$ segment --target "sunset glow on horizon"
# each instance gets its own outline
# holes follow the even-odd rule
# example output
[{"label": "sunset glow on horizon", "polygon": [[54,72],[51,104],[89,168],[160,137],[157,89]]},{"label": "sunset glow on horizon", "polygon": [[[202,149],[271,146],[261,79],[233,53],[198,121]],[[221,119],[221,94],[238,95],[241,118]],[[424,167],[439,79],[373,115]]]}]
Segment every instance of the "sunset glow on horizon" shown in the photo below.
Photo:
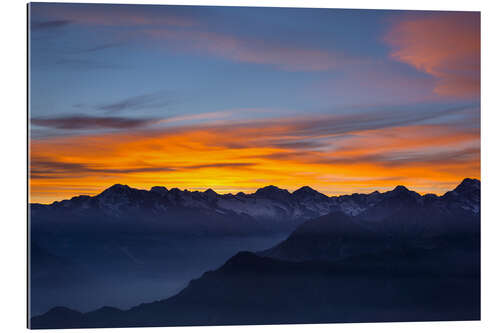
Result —
[{"label": "sunset glow on horizon", "polygon": [[203,191],[210,188],[219,193],[252,192],[269,184],[292,191],[306,185],[328,195],[387,191],[400,184],[420,193],[441,194],[454,188],[465,178],[480,178],[480,18],[477,12],[415,12],[371,10],[296,9],[216,7],[99,5],[33,3],[30,15],[30,202],[47,203],[83,194],[94,195],[117,183],[145,189],[155,186]]}]

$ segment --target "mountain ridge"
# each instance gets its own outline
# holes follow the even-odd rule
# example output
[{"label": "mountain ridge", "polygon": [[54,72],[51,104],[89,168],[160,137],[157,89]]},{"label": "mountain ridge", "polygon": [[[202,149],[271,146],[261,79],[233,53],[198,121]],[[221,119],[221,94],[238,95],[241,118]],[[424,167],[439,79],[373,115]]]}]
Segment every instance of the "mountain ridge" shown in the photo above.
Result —
[{"label": "mountain ridge", "polygon": [[40,203],[34,202],[29,205],[35,205],[48,206],[79,198],[87,198],[99,196],[106,192],[124,191],[128,190],[152,192],[167,193],[171,191],[176,192],[202,193],[207,194],[215,194],[218,196],[254,196],[259,193],[274,192],[285,192],[291,195],[295,194],[308,193],[320,194],[321,195],[330,198],[338,198],[356,195],[368,195],[384,193],[396,191],[397,192],[407,191],[414,192],[420,195],[420,196],[433,195],[440,197],[444,196],[446,193],[467,188],[471,186],[476,187],[480,184],[480,180],[475,178],[470,178],[466,177],[455,188],[440,195],[433,193],[425,193],[421,194],[415,191],[409,190],[405,185],[397,185],[391,190],[383,192],[377,190],[367,193],[354,192],[350,194],[335,195],[329,196],[307,185],[302,186],[291,192],[290,191],[271,184],[257,189],[255,192],[251,193],[237,192],[236,194],[230,193],[217,193],[214,189],[208,188],[202,192],[197,190],[191,191],[187,189],[182,190],[175,187],[170,188],[170,190],[164,186],[152,186],[149,190],[131,187],[129,185],[116,183],[106,188],[96,195],[76,195],[68,199],[57,200],[50,203]]},{"label": "mountain ridge", "polygon": [[[121,184],[116,184],[93,196],[78,196],[46,205],[38,204],[31,204],[31,213],[33,221],[65,221],[71,218],[77,225],[79,221],[104,221],[104,223],[129,221],[131,225],[141,221],[141,226],[154,227],[166,227],[183,233],[195,228],[197,232],[238,233],[280,231],[289,232],[304,221],[339,211],[350,216],[368,216],[372,219],[382,219],[390,212],[410,206],[432,205],[444,209],[450,208],[470,211],[476,214],[479,212],[480,181],[466,178],[454,189],[440,196],[432,194],[421,195],[401,185],[396,186],[393,190],[384,192],[375,191],[368,194],[355,194],[329,197],[305,185],[293,192],[270,185],[259,189],[255,193],[219,194],[210,189],[203,191],[191,191],[155,186],[148,190],[137,189]],[[192,227],[182,221],[192,221]]]}]

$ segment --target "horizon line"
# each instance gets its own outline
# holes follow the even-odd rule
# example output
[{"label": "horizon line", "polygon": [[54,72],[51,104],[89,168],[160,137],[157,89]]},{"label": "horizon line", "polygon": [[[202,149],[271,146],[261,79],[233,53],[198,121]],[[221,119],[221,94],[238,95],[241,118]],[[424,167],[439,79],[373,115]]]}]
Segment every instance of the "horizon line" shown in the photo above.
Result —
[{"label": "horizon line", "polygon": [[281,188],[278,186],[270,184],[256,189],[251,192],[239,191],[235,193],[231,192],[227,192],[221,193],[214,190],[210,187],[202,188],[196,187],[180,189],[177,187],[168,188],[165,186],[160,185],[152,186],[149,189],[133,187],[126,184],[122,184],[116,183],[105,188],[97,193],[92,195],[86,194],[76,194],[67,199],[56,200],[44,203],[38,202],[28,202],[29,205],[35,204],[44,205],[50,205],[59,202],[70,200],[73,198],[83,196],[94,197],[115,186],[123,186],[131,189],[150,192],[155,188],[164,188],[168,191],[176,189],[182,192],[203,193],[210,190],[219,195],[231,195],[235,196],[240,193],[247,195],[256,194],[259,190],[270,187],[274,187],[280,190],[286,191],[287,193],[292,194],[300,189],[307,187],[317,192],[330,198],[348,195],[361,194],[384,193],[393,191],[399,187],[403,187],[410,191],[418,194],[421,196],[430,195],[442,196],[446,193],[452,191],[465,181],[468,180],[477,181],[481,184],[481,178],[465,177],[454,187],[445,192],[441,195],[435,193],[427,192],[426,193],[415,191],[402,184],[396,185],[390,189],[385,191],[376,189],[370,192],[352,192],[343,194],[331,195],[327,195],[315,189],[311,186],[307,185],[300,186],[292,191],[286,188]]}]

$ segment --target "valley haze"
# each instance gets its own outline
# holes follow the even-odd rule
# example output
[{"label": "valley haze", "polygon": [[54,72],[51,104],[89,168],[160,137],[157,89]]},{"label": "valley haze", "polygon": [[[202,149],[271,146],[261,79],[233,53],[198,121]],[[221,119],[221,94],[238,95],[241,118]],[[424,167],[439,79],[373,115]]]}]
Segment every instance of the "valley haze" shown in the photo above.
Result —
[{"label": "valley haze", "polygon": [[[480,180],[466,178],[454,189],[441,196],[431,194],[421,195],[399,185],[391,191],[328,197],[306,186],[291,193],[273,186],[267,186],[251,194],[218,194],[213,191],[194,192],[154,187],[149,191],[133,189],[125,185],[114,185],[94,197],[81,196],[48,205],[31,204],[32,297],[39,298],[50,289],[53,301],[66,303],[39,305],[41,313],[30,320],[33,328],[254,324],[368,321],[443,320],[479,319],[479,258]],[[114,297],[107,297],[116,307],[109,307],[109,303],[86,305],[62,296],[76,282],[82,290],[105,290],[114,282]],[[395,304],[379,304],[377,291],[388,283],[393,286],[387,291]],[[290,312],[256,310],[262,302],[288,308]],[[330,304],[327,299],[317,302],[318,293],[337,295],[338,300]],[[292,290],[301,290],[296,297],[304,302],[295,303],[285,294]],[[351,292],[361,303],[350,303],[344,298]],[[397,294],[410,289],[418,293],[400,298]],[[384,306],[397,306],[401,310],[383,313]],[[68,308],[68,303],[88,311],[100,309],[94,312],[82,312]],[[413,302],[423,289],[429,292],[422,300]],[[450,302],[435,303],[434,298],[447,296]],[[344,306],[346,310],[336,314],[330,306]],[[161,283],[178,279],[173,289]],[[146,295],[153,301],[162,294],[164,298],[159,302],[147,303]],[[241,294],[241,290],[252,290],[256,282],[260,289]],[[115,280],[124,273],[123,286]],[[134,294],[134,284],[141,289],[142,293]],[[334,288],[327,283],[330,279],[339,285]],[[198,303],[196,311],[187,311]],[[219,285],[225,287],[214,295]],[[363,311],[356,307],[366,303]]]}]

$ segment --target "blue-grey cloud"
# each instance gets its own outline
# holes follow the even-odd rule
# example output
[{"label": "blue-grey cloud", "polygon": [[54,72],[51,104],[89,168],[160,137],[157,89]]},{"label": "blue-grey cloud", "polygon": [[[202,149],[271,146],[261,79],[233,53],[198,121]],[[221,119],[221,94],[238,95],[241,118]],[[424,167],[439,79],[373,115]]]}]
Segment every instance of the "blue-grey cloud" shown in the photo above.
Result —
[{"label": "blue-grey cloud", "polygon": [[64,27],[73,23],[71,20],[50,20],[52,21],[32,22],[30,26],[32,31],[33,30],[46,30],[55,29],[59,28]]},{"label": "blue-grey cloud", "polygon": [[327,135],[337,135],[355,132],[365,130],[371,130],[402,126],[421,123],[446,117],[469,111],[472,107],[468,105],[466,106],[455,107],[438,110],[423,110],[405,111],[401,110],[357,113],[359,114],[336,115],[306,119],[300,121],[292,120],[290,124],[294,129],[294,135],[308,137],[312,135],[316,136]]},{"label": "blue-grey cloud", "polygon": [[117,42],[114,43],[107,43],[94,46],[95,47],[84,48],[77,51],[74,52],[76,53],[89,53],[104,50],[116,47],[117,47],[124,44],[125,43]]},{"label": "blue-grey cloud", "polygon": [[72,116],[66,116],[47,118],[32,118],[31,121],[32,125],[33,125],[57,129],[76,130],[101,129],[128,129],[139,128],[151,125],[156,123],[160,120],[152,118],[147,118],[143,119],[139,118],[115,117],[98,117],[78,115],[74,115]]},{"label": "blue-grey cloud", "polygon": [[158,92],[130,97],[124,99],[113,103],[98,105],[97,109],[112,113],[129,110],[152,109],[166,107],[171,105],[173,101],[171,95],[167,92],[162,91]]},{"label": "blue-grey cloud", "polygon": [[208,168],[228,168],[254,166],[256,163],[224,163],[202,164],[174,167],[170,166],[146,165],[140,167],[126,168],[108,168],[90,163],[65,162],[42,158],[37,158],[31,160],[30,167],[30,178],[35,179],[60,179],[69,177],[73,178],[78,176],[82,177],[91,174],[120,174],[143,173],[166,172],[185,170]]},{"label": "blue-grey cloud", "polygon": [[49,159],[33,159],[30,164],[30,178],[47,179],[73,177],[76,175],[101,174],[124,174],[137,173],[164,172],[175,171],[175,168],[164,166],[151,166],[145,165],[144,167],[128,168],[104,168],[97,165],[83,163],[67,162],[56,161]]},{"label": "blue-grey cloud", "polygon": [[115,64],[104,62],[91,60],[87,59],[71,58],[60,58],[49,64],[50,65],[54,64],[57,65],[62,65],[70,68],[76,70],[84,70],[105,69],[119,69],[124,67]]}]

